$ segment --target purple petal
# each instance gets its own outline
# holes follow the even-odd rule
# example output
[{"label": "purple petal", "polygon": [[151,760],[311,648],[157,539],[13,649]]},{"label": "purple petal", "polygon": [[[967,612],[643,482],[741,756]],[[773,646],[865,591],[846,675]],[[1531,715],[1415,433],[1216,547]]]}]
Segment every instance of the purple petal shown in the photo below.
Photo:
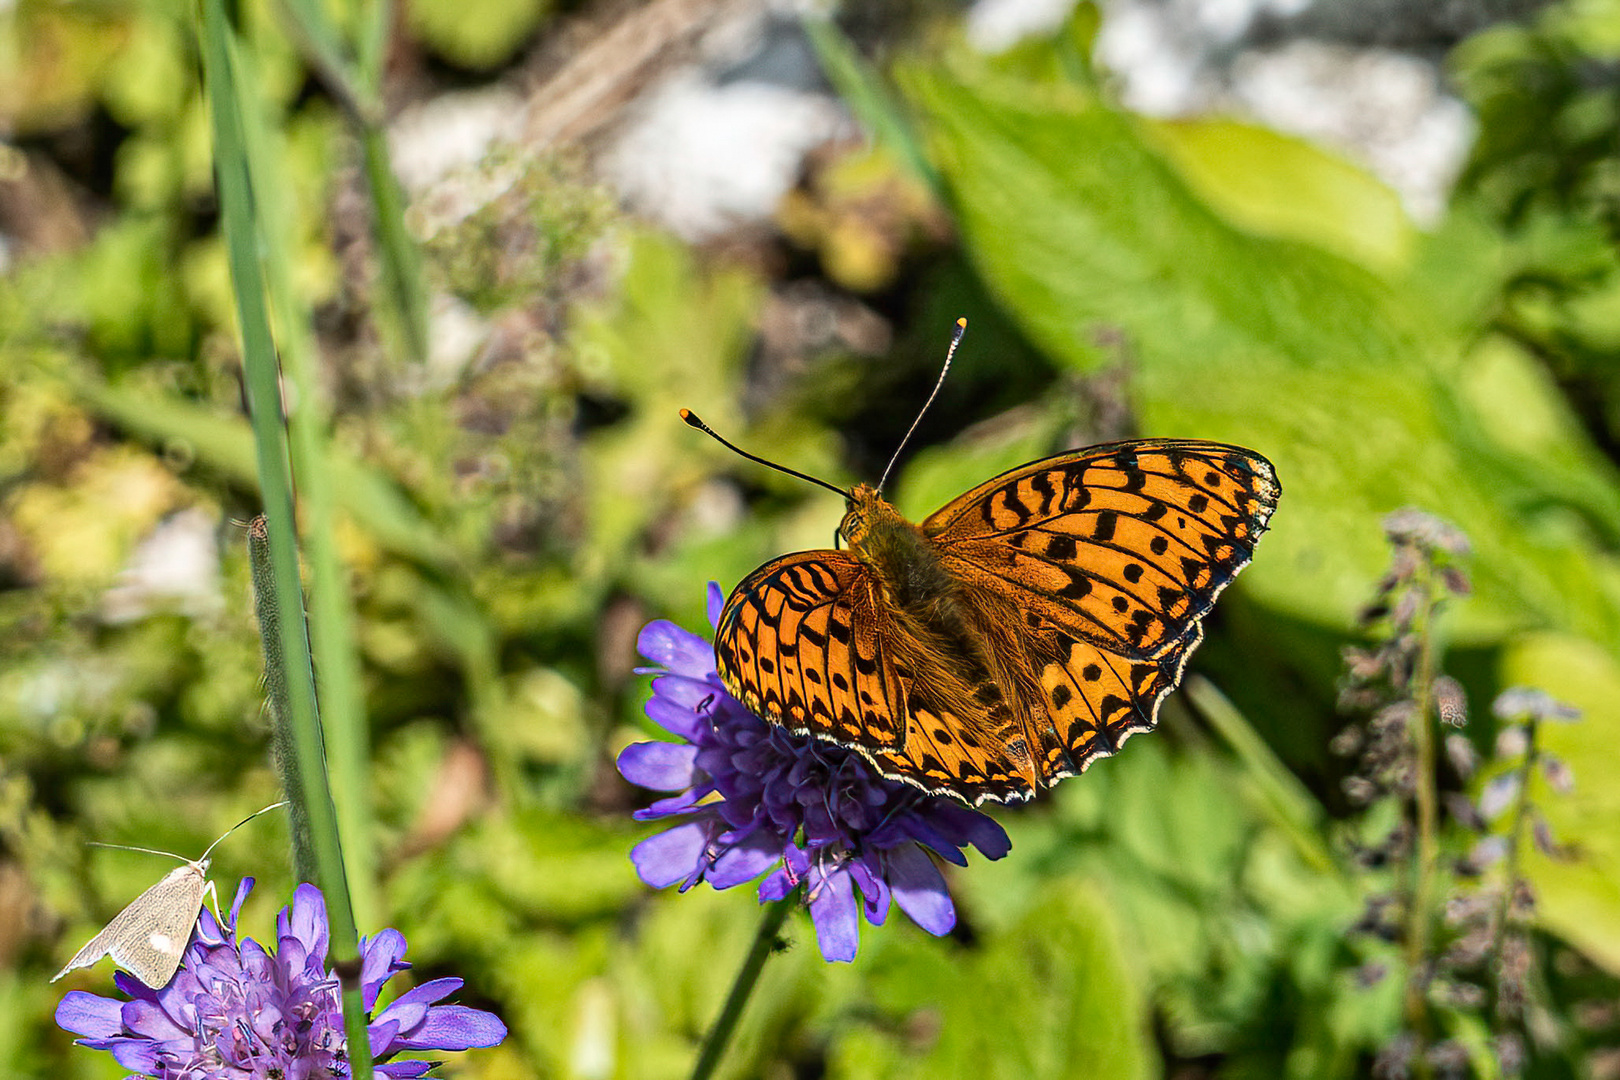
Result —
[{"label": "purple petal", "polygon": [[731,847],[720,856],[706,878],[715,889],[726,889],[756,878],[782,859],[782,840],[764,829],[759,831]]},{"label": "purple petal", "polygon": [[710,643],[667,620],[656,620],[645,626],[638,637],[637,650],[648,660],[673,673],[699,679],[715,670],[714,650]]},{"label": "purple petal", "polygon": [[887,851],[888,879],[896,903],[919,926],[935,936],[943,936],[954,928],[956,915],[945,881],[938,868],[922,848],[914,844]]},{"label": "purple petal", "polygon": [[1011,849],[1011,840],[1001,825],[987,815],[941,798],[930,811],[942,827],[948,827],[958,839],[956,843],[969,843],[991,860],[997,860],[1005,856]]},{"label": "purple petal", "polygon": [[447,977],[427,982],[404,993],[387,1007],[372,1023],[388,1021],[396,1022],[401,1032],[409,1033],[426,1019],[430,1007],[459,990],[464,984],[463,979]]},{"label": "purple petal", "polygon": [[694,821],[681,824],[643,840],[632,849],[630,857],[642,881],[653,888],[662,888],[683,880],[697,868],[709,842],[709,824],[703,821]]},{"label": "purple petal", "polygon": [[699,807],[703,797],[713,789],[710,785],[699,788],[692,788],[678,794],[654,801],[646,807],[632,813],[632,817],[638,821],[651,821],[660,820],[667,817],[690,813]]},{"label": "purple petal", "polygon": [[651,684],[654,695],[670,700],[678,706],[694,712],[707,711],[706,706],[721,698],[729,697],[717,680],[717,676],[711,672],[708,676],[696,678],[675,674],[663,674],[656,677]]},{"label": "purple petal", "polygon": [[326,955],[328,936],[326,909],[323,895],[313,884],[303,883],[296,888],[290,914],[285,908],[278,918],[278,938],[285,939],[290,936],[297,939],[303,945],[306,955],[323,959]]},{"label": "purple petal", "polygon": [[863,912],[870,925],[881,926],[886,920],[890,909],[891,891],[889,885],[882,872],[882,854],[874,854],[870,859],[863,857],[852,860],[847,867],[854,884],[863,898]]},{"label": "purple petal", "polygon": [[858,943],[858,918],[850,876],[840,870],[826,876],[811,888],[809,906],[822,956],[827,962],[851,962],[855,959]]},{"label": "purple petal", "polygon": [[787,868],[783,867],[778,869],[761,882],[758,894],[761,903],[779,901],[789,895],[798,885],[798,880],[794,878]]},{"label": "purple petal", "polygon": [[376,1074],[386,1076],[394,1080],[415,1080],[426,1075],[434,1063],[416,1060],[406,1060],[376,1066],[374,1070]]},{"label": "purple petal", "polygon": [[[705,698],[711,700],[723,692],[711,686],[678,676],[665,675],[655,680],[654,693],[644,707],[645,714],[662,728],[674,735],[689,742],[699,742],[711,723],[707,708],[703,707]],[[705,687],[705,695],[688,705],[685,694],[661,693],[659,684],[675,679],[690,685]]]},{"label": "purple petal", "polygon": [[503,1022],[491,1012],[458,1005],[438,1005],[429,1009],[424,1023],[397,1042],[402,1049],[419,1050],[426,1049],[452,1051],[491,1047],[499,1044],[507,1034],[507,1029]]},{"label": "purple petal", "polygon": [[113,981],[116,988],[123,992],[131,998],[156,1002],[159,997],[159,992],[148,987],[129,973],[119,970],[113,973]]},{"label": "purple petal", "polygon": [[193,936],[188,941],[188,951],[200,945],[205,948],[215,947],[226,942],[225,932],[218,922],[212,910],[205,903],[200,910],[197,922],[194,927]]},{"label": "purple petal", "polygon": [[190,1034],[156,1003],[142,1000],[134,1000],[123,1004],[121,1018],[124,1029],[130,1033],[156,1041],[165,1041],[188,1038]]},{"label": "purple petal", "polygon": [[967,860],[957,841],[945,835],[935,827],[933,822],[919,814],[912,814],[894,834],[884,837],[886,842],[882,845],[885,849],[906,846],[914,842],[921,844],[934,851],[946,860],[960,866],[967,866]]},{"label": "purple petal", "polygon": [[74,990],[65,995],[55,1011],[55,1022],[66,1031],[90,1038],[109,1038],[123,1034],[121,1019],[123,1003],[115,999],[103,998],[84,991]]},{"label": "purple petal", "polygon": [[380,990],[393,974],[410,966],[402,962],[407,946],[406,940],[399,931],[388,927],[367,941],[363,948],[362,984],[364,1008],[368,1013],[374,1008]]},{"label": "purple petal", "polygon": [[230,930],[234,933],[238,924],[240,910],[255,884],[255,879],[251,877],[245,877],[240,880],[238,888],[230,908],[229,923]]},{"label": "purple petal", "polygon": [[724,607],[726,596],[720,585],[712,580],[707,586],[706,603],[707,615],[711,628],[717,629],[720,617]]},{"label": "purple petal", "polygon": [[619,772],[632,783],[648,789],[664,791],[681,791],[691,786],[695,778],[694,765],[698,749],[695,745],[662,742],[640,742],[626,747],[619,756],[616,763]]},{"label": "purple petal", "polygon": [[374,1059],[382,1059],[404,1048],[395,1046],[400,1026],[397,1019],[375,1021],[368,1025],[367,1033],[370,1050]]},{"label": "purple petal", "polygon": [[145,1039],[114,1040],[106,1047],[120,1066],[142,1076],[156,1075],[158,1071],[158,1059],[161,1045]]}]

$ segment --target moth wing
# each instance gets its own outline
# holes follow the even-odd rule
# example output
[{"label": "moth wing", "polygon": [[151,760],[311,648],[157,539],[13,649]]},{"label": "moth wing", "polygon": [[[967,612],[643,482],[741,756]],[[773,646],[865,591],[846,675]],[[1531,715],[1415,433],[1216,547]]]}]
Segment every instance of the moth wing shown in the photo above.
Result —
[{"label": "moth wing", "polygon": [[205,887],[205,874],[195,863],[176,868],[124,908],[52,978],[53,983],[74,969],[91,966],[107,955],[151,989],[162,989],[172,980],[200,913]]}]

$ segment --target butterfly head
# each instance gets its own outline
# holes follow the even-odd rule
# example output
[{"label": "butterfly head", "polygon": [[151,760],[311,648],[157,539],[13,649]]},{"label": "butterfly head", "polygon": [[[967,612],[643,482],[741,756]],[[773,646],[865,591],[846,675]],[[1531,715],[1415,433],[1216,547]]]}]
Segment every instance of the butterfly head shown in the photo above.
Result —
[{"label": "butterfly head", "polygon": [[845,514],[838,530],[853,551],[865,562],[878,561],[888,563],[896,558],[905,559],[922,539],[920,531],[908,521],[870,485],[864,484],[855,487],[850,493]]},{"label": "butterfly head", "polygon": [[859,484],[850,491],[846,506],[846,512],[840,523],[838,530],[850,547],[859,550],[865,546],[874,528],[887,516],[899,517],[897,512],[877,494],[877,489],[868,484]]}]

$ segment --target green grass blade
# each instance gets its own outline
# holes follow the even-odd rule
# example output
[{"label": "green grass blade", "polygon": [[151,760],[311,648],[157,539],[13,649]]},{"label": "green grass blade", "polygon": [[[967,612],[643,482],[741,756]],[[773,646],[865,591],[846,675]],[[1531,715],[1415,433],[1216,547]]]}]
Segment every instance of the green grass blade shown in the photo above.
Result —
[{"label": "green grass blade", "polygon": [[360,132],[364,170],[371,195],[373,230],[385,288],[397,319],[401,345],[413,361],[424,362],[428,351],[428,321],[419,250],[404,221],[404,197],[393,171],[385,133],[379,125],[368,125]]},{"label": "green grass blade", "polygon": [[1314,869],[1323,873],[1338,873],[1338,866],[1322,838],[1321,827],[1325,815],[1318,801],[1280,760],[1234,705],[1208,679],[1195,675],[1185,683],[1184,692],[1194,706],[1224,740],[1244,767],[1253,793],[1259,806],[1290,839],[1303,860]]},{"label": "green grass blade", "polygon": [[266,289],[255,220],[256,208],[229,27],[222,0],[200,0],[199,32],[206,94],[210,105],[218,197],[243,346],[243,358],[264,510],[266,544],[274,608],[279,616],[279,648],[290,730],[301,790],[287,792],[307,817],[319,885],[325,895],[329,921],[331,958],[344,983],[345,1019],[353,1076],[366,1080],[372,1076],[365,1017],[359,994],[358,938],[327,774],[300,577],[288,439],[282,416],[280,374],[266,300]]},{"label": "green grass blade", "polygon": [[310,331],[310,316],[295,287],[289,239],[299,234],[284,195],[292,186],[282,166],[288,155],[262,111],[247,104],[268,100],[258,89],[252,68],[237,58],[232,66],[241,84],[242,124],[257,212],[256,223],[270,301],[275,340],[279,342],[288,407],[287,422],[294,475],[298,477],[305,552],[311,577],[309,619],[326,752],[351,894],[359,923],[372,926],[379,916],[375,882],[376,871],[370,807],[369,740],[347,575],[338,556],[334,538],[334,503],[329,472],[324,468],[328,424],[314,373],[315,342]]},{"label": "green grass blade", "polygon": [[895,96],[889,93],[878,74],[872,70],[848,39],[831,19],[812,16],[803,19],[802,24],[819,60],[822,70],[840,97],[879,144],[894,154],[904,167],[936,193],[944,191],[939,173],[927,156],[913,127]]}]

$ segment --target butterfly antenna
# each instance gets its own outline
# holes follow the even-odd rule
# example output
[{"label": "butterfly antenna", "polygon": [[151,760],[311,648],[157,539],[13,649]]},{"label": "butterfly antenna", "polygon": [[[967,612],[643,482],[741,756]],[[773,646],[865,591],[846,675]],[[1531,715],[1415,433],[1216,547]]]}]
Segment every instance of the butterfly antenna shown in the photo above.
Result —
[{"label": "butterfly antenna", "polygon": [[895,451],[884,471],[876,490],[881,493],[892,470],[905,446],[916,430],[922,418],[937,396],[949,370],[955,352],[965,333],[967,322],[966,317],[957,319],[944,364],[935,386]]},{"label": "butterfly antenna", "polygon": [[696,415],[683,407],[679,413],[685,423],[703,432],[742,457],[784,473],[817,485],[839,494],[847,500],[853,498],[849,492],[817,478],[744,451],[719,435]]},{"label": "butterfly antenna", "polygon": [[217,845],[240,828],[259,816],[275,809],[289,805],[287,800],[282,800],[265,807],[247,816],[209,845],[201,857],[197,860],[199,863],[205,861]]}]

